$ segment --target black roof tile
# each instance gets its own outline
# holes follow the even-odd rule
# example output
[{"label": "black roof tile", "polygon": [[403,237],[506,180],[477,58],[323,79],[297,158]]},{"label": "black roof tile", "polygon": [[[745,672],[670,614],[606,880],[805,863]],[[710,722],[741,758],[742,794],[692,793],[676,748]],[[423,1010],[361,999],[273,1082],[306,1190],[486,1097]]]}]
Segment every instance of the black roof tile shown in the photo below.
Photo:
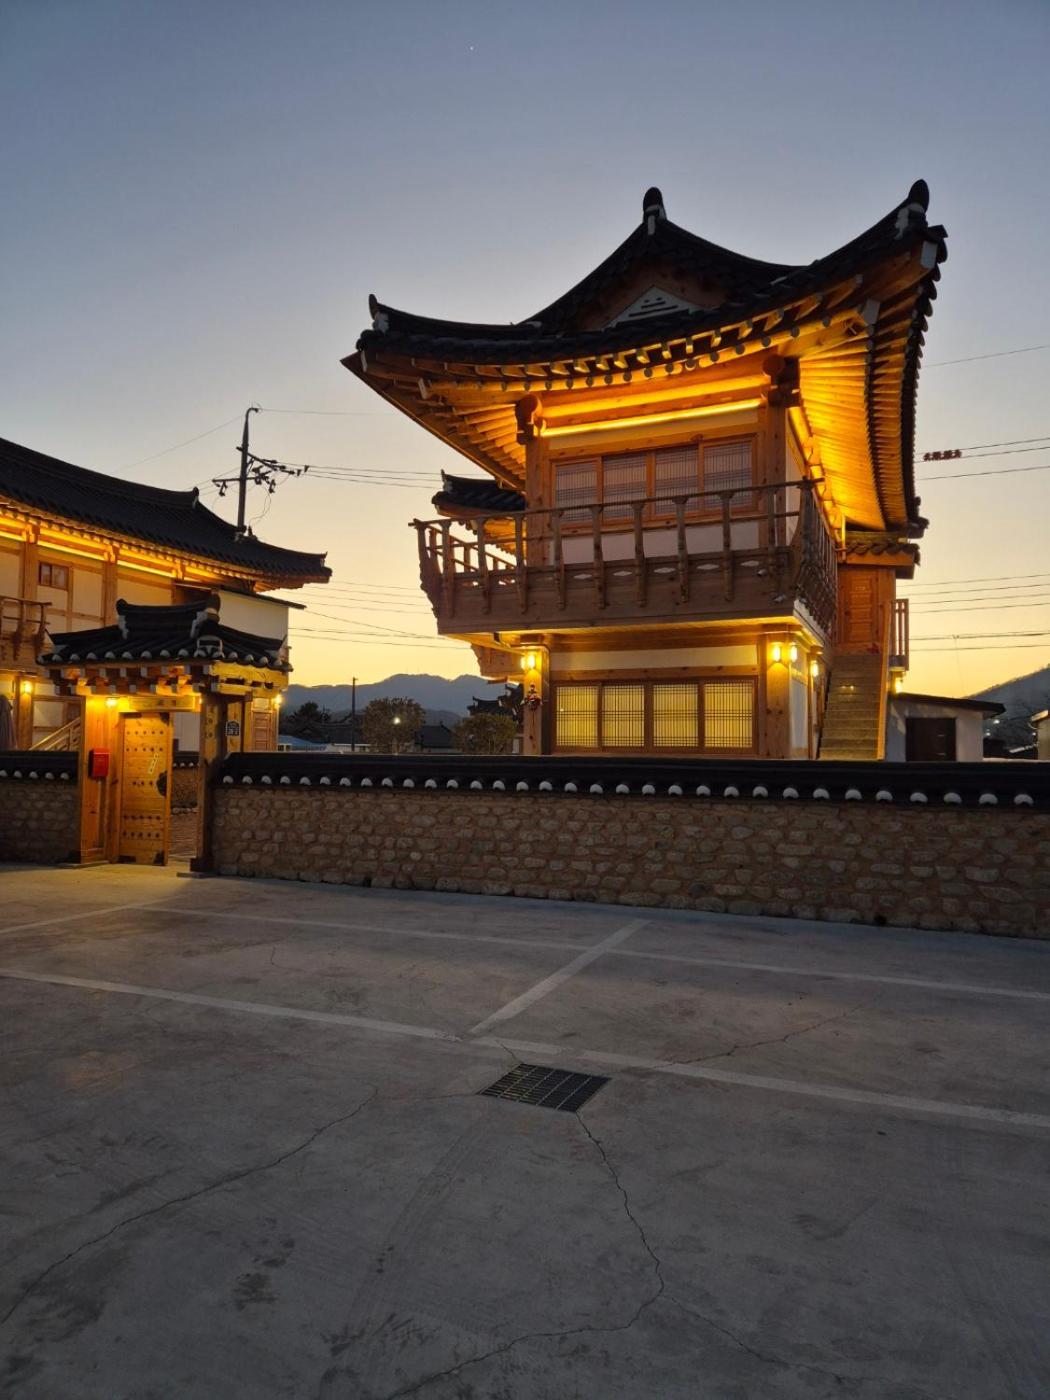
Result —
[{"label": "black roof tile", "polygon": [[[910,188],[907,198],[859,236],[828,255],[805,265],[766,263],[722,248],[661,217],[650,213],[654,191],[648,192],[642,221],[613,253],[565,294],[522,323],[506,325],[452,321],[414,315],[370,299],[373,327],[361,334],[357,349],[492,365],[529,363],[615,352],[639,344],[699,334],[737,318],[760,314],[877,264],[904,239],[921,235],[943,246],[944,228],[927,226],[928,189],[921,179]],[[719,305],[671,313],[597,329],[581,328],[589,308],[630,276],[648,266],[672,268],[721,292]]]},{"label": "black roof tile", "polygon": [[326,582],[331,573],[324,563],[325,556],[285,549],[248,536],[238,537],[236,527],[202,505],[197,490],[177,491],[117,478],[70,464],[0,438],[0,497],[24,508],[40,510],[103,531],[110,531],[171,549],[203,557],[267,579],[312,579]]}]

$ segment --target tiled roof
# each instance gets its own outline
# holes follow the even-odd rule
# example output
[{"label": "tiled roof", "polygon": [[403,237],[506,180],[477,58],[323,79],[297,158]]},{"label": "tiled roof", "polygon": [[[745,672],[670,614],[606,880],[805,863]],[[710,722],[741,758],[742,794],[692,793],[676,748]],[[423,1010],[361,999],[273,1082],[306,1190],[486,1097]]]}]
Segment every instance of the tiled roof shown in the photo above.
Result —
[{"label": "tiled roof", "polygon": [[531,431],[547,432],[546,411],[565,416],[566,394],[652,379],[681,384],[684,397],[728,377],[724,367],[705,380],[707,369],[722,360],[738,367],[738,376],[774,380],[770,364],[797,362],[798,387],[826,479],[843,517],[851,526],[918,536],[924,528],[913,473],[915,401],[924,336],[947,248],[944,228],[927,224],[928,188],[917,180],[904,199],[858,237],[807,265],[765,263],[719,247],[667,221],[659,191],[649,190],[643,202],[643,220],[616,250],[568,292],[522,324],[500,325],[420,317],[370,299],[372,324],[343,363],[385,398],[513,491],[525,482],[525,444]]},{"label": "tiled roof", "polygon": [[125,661],[236,662],[283,671],[290,669],[284,650],[285,639],[263,638],[223,625],[218,619],[218,599],[214,595],[200,602],[162,607],[134,605],[121,600],[117,602],[118,623],[105,627],[51,635],[52,649],[40,657],[41,663],[52,666],[86,662],[115,663]]},{"label": "tiled roof", "polygon": [[461,512],[491,512],[501,514],[526,510],[526,503],[524,496],[517,492],[503,487],[496,481],[486,478],[476,478],[453,476],[442,472],[443,489],[433,497],[433,504],[439,512],[453,514]]},{"label": "tiled roof", "polygon": [[[370,299],[373,327],[360,335],[358,349],[490,365],[532,363],[613,353],[638,345],[640,332],[648,343],[698,335],[734,319],[755,316],[874,266],[918,231],[938,244],[946,237],[943,227],[927,227],[925,213],[929,197],[925,181],[916,181],[905,200],[859,236],[828,255],[803,265],[768,263],[719,247],[665,219],[660,191],[650,190],[644,198],[642,221],[614,252],[564,295],[522,323],[508,325],[464,322],[419,316]],[[678,309],[645,321],[629,320],[596,329],[585,329],[586,313],[620,285],[651,267],[655,278],[666,267],[701,283],[718,300],[698,309]]]},{"label": "tiled roof", "polygon": [[237,571],[268,580],[328,580],[331,572],[325,565],[323,556],[271,546],[251,536],[238,536],[236,527],[202,505],[197,490],[177,491],[116,478],[70,464],[0,438],[0,498],[22,508],[41,511],[87,526],[233,566]]}]

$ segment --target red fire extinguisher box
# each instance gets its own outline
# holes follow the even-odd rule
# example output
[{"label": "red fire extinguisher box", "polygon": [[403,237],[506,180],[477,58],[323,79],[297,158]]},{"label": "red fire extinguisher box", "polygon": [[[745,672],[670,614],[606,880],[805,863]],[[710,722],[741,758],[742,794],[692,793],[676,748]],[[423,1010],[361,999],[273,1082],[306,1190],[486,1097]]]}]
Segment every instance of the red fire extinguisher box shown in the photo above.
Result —
[{"label": "red fire extinguisher box", "polygon": [[109,775],[110,751],[102,749],[89,750],[88,761],[88,774],[89,778],[102,779]]}]

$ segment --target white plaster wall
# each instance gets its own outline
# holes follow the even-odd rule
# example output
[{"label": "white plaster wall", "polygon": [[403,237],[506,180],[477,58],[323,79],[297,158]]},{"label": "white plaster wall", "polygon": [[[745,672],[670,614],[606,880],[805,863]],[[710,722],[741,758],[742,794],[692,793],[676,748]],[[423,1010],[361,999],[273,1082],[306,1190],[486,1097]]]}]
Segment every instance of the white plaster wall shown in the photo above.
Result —
[{"label": "white plaster wall", "polygon": [[7,547],[7,542],[0,541],[0,597],[16,598],[21,596],[21,553],[17,546]]},{"label": "white plaster wall", "polygon": [[982,761],[983,757],[983,714],[977,711],[961,709],[951,706],[907,700],[891,697],[887,710],[886,760],[903,762],[906,758],[906,721],[909,716],[956,719],[956,760],[962,762]]},{"label": "white plaster wall", "polygon": [[726,666],[756,667],[757,663],[756,647],[753,643],[712,647],[611,650],[580,653],[552,652],[550,662],[552,672],[614,672],[625,669],[660,668],[684,668],[703,670]]},{"label": "white plaster wall", "polygon": [[789,690],[790,718],[790,738],[793,756],[805,758],[809,756],[809,688],[805,678],[792,674]]},{"label": "white plaster wall", "polygon": [[180,751],[199,751],[200,721],[200,712],[184,711],[173,711],[174,738],[177,742]]},{"label": "white plaster wall", "polygon": [[135,605],[160,606],[170,605],[172,601],[172,586],[170,582],[148,579],[144,576],[127,574],[118,570],[117,587],[117,598]]},{"label": "white plaster wall", "polygon": [[259,595],[248,595],[223,589],[215,590],[220,600],[220,622],[226,625],[261,637],[282,639],[287,637],[289,605],[281,600]]}]

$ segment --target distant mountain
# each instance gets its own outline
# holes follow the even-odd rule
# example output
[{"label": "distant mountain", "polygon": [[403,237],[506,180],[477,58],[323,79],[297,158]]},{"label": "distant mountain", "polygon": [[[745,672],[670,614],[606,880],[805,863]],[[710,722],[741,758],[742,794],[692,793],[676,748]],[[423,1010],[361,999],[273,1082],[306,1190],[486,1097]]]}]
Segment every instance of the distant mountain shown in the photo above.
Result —
[{"label": "distant mountain", "polygon": [[[381,681],[357,686],[357,708],[359,713],[372,699],[402,697],[415,700],[426,710],[428,722],[454,724],[466,714],[473,697],[492,697],[499,693],[502,687],[493,686],[479,676],[463,675],[452,680],[428,674],[413,674],[399,673]],[[292,710],[311,700],[334,716],[340,717],[350,712],[352,691],[350,684],[306,686],[293,684],[288,687],[285,699],[286,710]]]},{"label": "distant mountain", "polygon": [[1000,702],[1006,707],[1002,717],[985,725],[986,731],[994,734],[1009,746],[1031,744],[1035,732],[1029,722],[1032,715],[1050,708],[1050,665],[1038,670],[993,686],[978,693],[974,698]]}]

